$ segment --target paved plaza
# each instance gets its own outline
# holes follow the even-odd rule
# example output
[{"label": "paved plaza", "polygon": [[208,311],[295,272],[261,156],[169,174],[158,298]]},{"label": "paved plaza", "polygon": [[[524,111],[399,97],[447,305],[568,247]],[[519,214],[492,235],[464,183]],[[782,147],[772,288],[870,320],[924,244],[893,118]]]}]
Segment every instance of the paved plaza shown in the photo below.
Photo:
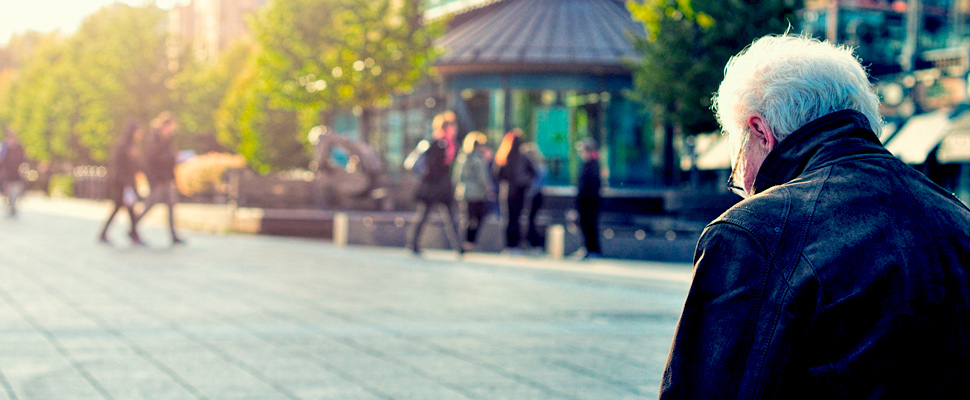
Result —
[{"label": "paved plaza", "polygon": [[593,262],[557,261],[542,257],[472,254],[459,261],[451,252],[429,252],[419,259],[398,248],[337,247],[326,241],[245,235],[220,235],[186,232],[188,246],[170,247],[165,230],[157,225],[146,226],[143,233],[149,247],[130,247],[124,237],[124,216],[111,233],[113,247],[95,241],[107,207],[103,204],[28,198],[18,219],[0,219],[0,399],[583,399],[655,399],[673,331],[690,281],[690,265],[603,260]]}]

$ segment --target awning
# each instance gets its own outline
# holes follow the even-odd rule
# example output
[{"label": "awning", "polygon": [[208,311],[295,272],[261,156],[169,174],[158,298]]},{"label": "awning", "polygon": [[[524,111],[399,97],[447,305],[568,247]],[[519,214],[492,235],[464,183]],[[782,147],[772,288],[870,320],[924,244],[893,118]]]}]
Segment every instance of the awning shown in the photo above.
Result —
[{"label": "awning", "polygon": [[555,72],[573,72],[630,75],[630,69],[626,62],[639,57],[628,37],[630,33],[643,35],[644,27],[633,20],[624,2],[612,0],[506,0],[491,3],[451,29],[434,42],[445,50],[435,62],[435,66],[444,76],[501,72],[514,73]]},{"label": "awning", "polygon": [[937,152],[937,159],[941,164],[962,163],[970,163],[970,129],[963,129],[957,130],[955,129],[943,139]]},{"label": "awning", "polygon": [[950,110],[938,110],[909,118],[901,128],[886,145],[887,150],[898,157],[907,164],[923,164],[932,150],[936,147],[951,130],[955,122],[950,119]]}]

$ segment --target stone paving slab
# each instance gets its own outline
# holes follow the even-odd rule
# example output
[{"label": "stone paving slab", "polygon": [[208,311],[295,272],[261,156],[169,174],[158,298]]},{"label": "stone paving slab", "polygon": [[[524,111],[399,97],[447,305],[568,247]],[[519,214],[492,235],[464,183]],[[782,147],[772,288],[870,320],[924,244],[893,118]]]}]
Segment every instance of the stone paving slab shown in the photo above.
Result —
[{"label": "stone paving slab", "polygon": [[142,230],[149,247],[131,247],[124,239],[124,220],[110,232],[114,246],[99,245],[95,240],[106,211],[99,203],[27,198],[19,219],[0,219],[0,399],[655,399],[674,326],[692,274],[688,264],[601,260],[592,263],[527,256],[472,254],[459,261],[452,253],[431,251],[417,258],[400,249],[334,246],[326,241],[227,234],[185,233],[189,246],[169,247],[164,229],[151,223]]}]

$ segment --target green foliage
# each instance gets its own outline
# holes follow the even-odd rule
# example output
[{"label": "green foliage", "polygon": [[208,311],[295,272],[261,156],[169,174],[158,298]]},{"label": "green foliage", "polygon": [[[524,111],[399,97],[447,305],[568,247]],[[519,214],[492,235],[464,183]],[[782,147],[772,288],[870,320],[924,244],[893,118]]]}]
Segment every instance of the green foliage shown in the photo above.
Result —
[{"label": "green foliage", "polygon": [[393,93],[409,91],[429,68],[435,53],[430,41],[443,29],[441,23],[425,24],[420,20],[422,0],[276,0],[256,19],[254,28],[260,48],[257,59],[260,84],[269,95],[274,106],[297,110],[307,108],[331,110],[358,106],[366,108],[387,103]]},{"label": "green foliage", "polygon": [[217,130],[220,143],[235,152],[244,156],[249,164],[259,173],[264,174],[276,170],[305,167],[309,161],[306,147],[302,144],[306,142],[305,132],[300,125],[299,112],[272,106],[268,95],[262,91],[258,81],[255,63],[251,62],[240,73],[230,87],[223,102],[216,115]]},{"label": "green foliage", "polygon": [[33,54],[23,63],[20,73],[7,95],[9,100],[0,114],[8,119],[11,128],[19,133],[31,158],[41,161],[51,160],[78,163],[104,162],[125,119],[132,118],[145,122],[161,109],[168,107],[168,94],[164,84],[168,76],[165,59],[164,34],[159,28],[165,19],[165,13],[154,7],[136,8],[119,4],[104,8],[86,19],[75,35],[65,39],[50,35],[33,44]]},{"label": "green foliage", "polygon": [[73,197],[73,193],[74,179],[72,174],[55,174],[50,177],[49,186],[49,192],[51,196],[58,197]]},{"label": "green foliage", "polygon": [[181,126],[179,133],[179,143],[181,147],[192,149],[198,152],[212,151],[215,143],[220,143],[217,139],[217,130],[216,115],[231,85],[240,71],[244,69],[254,49],[254,44],[247,40],[239,40],[229,47],[215,64],[197,61],[193,61],[190,57],[182,63],[182,68],[172,80],[172,84],[176,114]]},{"label": "green foliage", "polygon": [[717,126],[715,118],[710,109],[710,100],[720,83],[725,65],[730,58],[756,38],[770,33],[781,34],[789,28],[795,5],[794,0],[772,0],[755,2],[735,0],[648,0],[641,2],[631,0],[626,3],[634,19],[644,24],[647,36],[634,38],[634,46],[643,57],[634,64],[634,89],[631,97],[645,104],[658,107],[667,122],[683,127],[686,133],[695,133],[714,130]]}]

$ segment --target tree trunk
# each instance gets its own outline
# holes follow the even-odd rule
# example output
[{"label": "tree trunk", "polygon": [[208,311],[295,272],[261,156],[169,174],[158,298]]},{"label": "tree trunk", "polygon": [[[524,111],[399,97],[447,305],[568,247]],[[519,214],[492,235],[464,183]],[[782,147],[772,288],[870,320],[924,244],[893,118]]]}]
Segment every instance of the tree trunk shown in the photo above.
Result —
[{"label": "tree trunk", "polygon": [[663,154],[663,169],[662,171],[663,181],[666,186],[672,186],[677,183],[679,175],[678,171],[679,165],[676,159],[676,154],[674,150],[674,142],[676,135],[676,127],[669,119],[665,118],[663,124],[664,131]]}]

